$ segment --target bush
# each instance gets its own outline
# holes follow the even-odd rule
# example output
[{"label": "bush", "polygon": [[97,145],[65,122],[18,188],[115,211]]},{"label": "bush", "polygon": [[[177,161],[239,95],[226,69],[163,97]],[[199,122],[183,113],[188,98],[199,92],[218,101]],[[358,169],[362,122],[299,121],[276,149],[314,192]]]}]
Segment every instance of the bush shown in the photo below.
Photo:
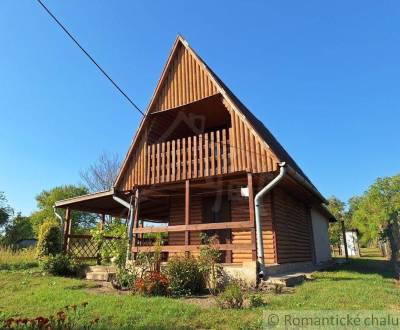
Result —
[{"label": "bush", "polygon": [[113,287],[119,290],[129,290],[133,289],[137,276],[136,273],[130,271],[125,269],[122,269],[117,272],[115,280],[112,283]]},{"label": "bush", "polygon": [[167,277],[162,274],[158,272],[149,272],[143,277],[136,280],[134,288],[137,293],[142,295],[159,296],[163,296],[167,295],[168,291],[168,281]]},{"label": "bush", "polygon": [[55,255],[61,252],[61,232],[59,224],[53,221],[46,221],[40,226],[39,230],[37,246],[36,251],[39,258],[51,255]]},{"label": "bush", "polygon": [[166,272],[169,282],[171,294],[175,296],[180,296],[196,294],[200,293],[206,288],[205,280],[198,261],[193,257],[185,257],[183,258],[172,258],[168,263],[166,268]]},{"label": "bush", "polygon": [[82,267],[78,260],[69,255],[65,254],[58,254],[56,255],[51,255],[41,260],[41,267],[44,272],[54,275],[63,276],[77,276]]},{"label": "bush", "polygon": [[261,295],[259,294],[250,294],[249,299],[249,306],[252,307],[259,307],[264,305],[265,304],[263,300]]},{"label": "bush", "polygon": [[200,268],[211,294],[216,295],[220,290],[223,285],[223,270],[219,262],[220,256],[221,258],[221,253],[219,249],[216,245],[218,242],[217,236],[212,236],[210,237],[203,233],[200,236],[203,245],[200,249],[199,260]]},{"label": "bush", "polygon": [[242,308],[244,299],[242,290],[241,290],[240,286],[235,283],[231,283],[226,287],[225,291],[220,294],[217,298],[217,302],[218,306],[224,309],[231,308],[239,309]]}]

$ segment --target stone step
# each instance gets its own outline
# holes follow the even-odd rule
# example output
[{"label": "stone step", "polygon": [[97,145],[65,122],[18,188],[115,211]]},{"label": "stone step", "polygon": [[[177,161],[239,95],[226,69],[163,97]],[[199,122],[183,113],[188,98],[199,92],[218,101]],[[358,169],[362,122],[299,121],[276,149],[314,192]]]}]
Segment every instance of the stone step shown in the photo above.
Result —
[{"label": "stone step", "polygon": [[116,272],[116,268],[117,267],[113,266],[96,265],[92,266],[87,266],[86,268],[86,272]]},{"label": "stone step", "polygon": [[274,286],[275,285],[280,285],[284,287],[292,287],[300,284],[304,282],[307,278],[305,274],[293,274],[295,275],[291,275],[277,276],[269,277],[267,280],[263,281],[266,286],[270,285]]},{"label": "stone step", "polygon": [[100,281],[104,281],[109,282],[116,278],[116,273],[114,272],[105,272],[95,271],[97,272],[91,271],[93,272],[87,272],[86,274],[86,278],[87,280]]}]

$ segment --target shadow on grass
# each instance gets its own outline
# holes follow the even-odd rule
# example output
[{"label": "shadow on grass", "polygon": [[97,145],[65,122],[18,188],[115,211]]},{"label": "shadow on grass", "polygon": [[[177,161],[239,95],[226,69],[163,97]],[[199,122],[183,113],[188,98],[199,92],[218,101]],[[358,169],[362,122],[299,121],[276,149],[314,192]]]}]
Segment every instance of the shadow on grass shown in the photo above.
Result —
[{"label": "shadow on grass", "polygon": [[91,284],[93,283],[87,284],[88,283],[84,283],[82,284],[75,285],[69,286],[67,286],[63,289],[70,290],[74,290],[89,289],[98,288],[102,286],[98,284]]},{"label": "shadow on grass", "polygon": [[361,274],[376,274],[380,275],[385,278],[390,278],[395,279],[395,274],[393,270],[392,266],[389,261],[385,260],[380,260],[364,258],[359,259],[349,259],[348,263],[339,264],[341,265],[336,265],[326,270],[327,272],[334,271],[342,270],[360,273]]}]

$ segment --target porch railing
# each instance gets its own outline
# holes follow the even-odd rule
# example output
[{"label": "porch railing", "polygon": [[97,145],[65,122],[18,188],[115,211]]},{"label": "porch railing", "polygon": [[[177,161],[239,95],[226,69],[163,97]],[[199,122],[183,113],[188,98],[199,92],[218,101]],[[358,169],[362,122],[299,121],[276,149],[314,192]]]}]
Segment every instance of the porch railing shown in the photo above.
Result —
[{"label": "porch railing", "polygon": [[228,130],[222,129],[194,136],[153,144],[147,146],[147,182],[151,184],[167,182],[224,174],[231,172],[230,159],[229,135]]}]

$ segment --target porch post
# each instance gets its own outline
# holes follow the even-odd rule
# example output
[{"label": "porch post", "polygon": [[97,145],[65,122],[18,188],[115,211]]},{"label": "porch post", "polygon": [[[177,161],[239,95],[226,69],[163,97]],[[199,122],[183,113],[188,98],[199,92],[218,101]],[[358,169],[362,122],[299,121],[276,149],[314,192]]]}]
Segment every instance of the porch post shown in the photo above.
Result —
[{"label": "porch post", "polygon": [[[185,224],[186,226],[189,225],[190,221],[190,182],[191,181],[187,180],[185,182]],[[188,255],[189,253],[188,246],[190,243],[190,232],[189,230],[185,230],[185,254]]]},{"label": "porch post", "polygon": [[65,252],[69,252],[69,236],[71,233],[71,227],[72,229],[71,222],[71,212],[70,208],[66,208],[65,222],[64,227],[64,234],[63,251]]},{"label": "porch post", "polygon": [[251,229],[251,233],[252,255],[252,261],[256,261],[257,259],[256,236],[256,232],[255,227],[256,229],[255,218],[254,198],[253,181],[252,173],[248,172],[250,173],[247,173],[248,184],[248,188],[249,216],[249,220],[253,225]]},{"label": "porch post", "polygon": [[102,231],[104,230],[105,220],[105,215],[103,212],[101,215],[100,230]]},{"label": "porch post", "polygon": [[[139,209],[139,202],[140,204],[139,197],[140,199],[139,189],[136,189],[135,196],[134,210],[133,229],[132,243],[132,247],[136,247],[136,237],[137,239],[136,228],[138,227]],[[130,252],[131,254],[131,251]]]}]

